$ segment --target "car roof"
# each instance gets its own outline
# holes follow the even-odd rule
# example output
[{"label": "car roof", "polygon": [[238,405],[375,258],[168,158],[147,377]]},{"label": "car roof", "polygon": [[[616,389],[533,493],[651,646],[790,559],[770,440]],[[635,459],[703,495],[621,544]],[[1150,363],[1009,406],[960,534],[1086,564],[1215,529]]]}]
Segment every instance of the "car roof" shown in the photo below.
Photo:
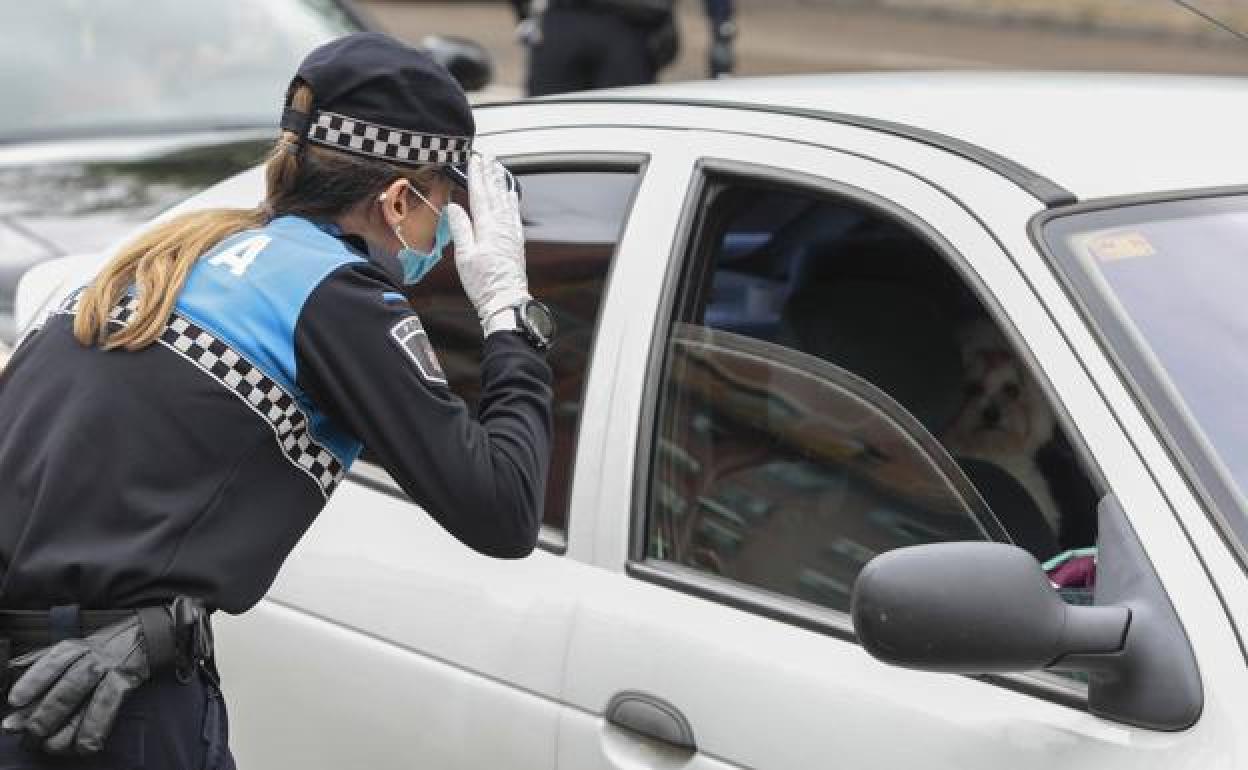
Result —
[{"label": "car roof", "polygon": [[899,123],[953,137],[999,154],[1064,187],[1082,199],[1163,191],[1248,184],[1248,142],[1244,141],[1248,117],[1248,77],[1026,72],[892,72],[748,78],[660,85],[598,92],[597,97],[739,103],[758,109],[827,111]]}]

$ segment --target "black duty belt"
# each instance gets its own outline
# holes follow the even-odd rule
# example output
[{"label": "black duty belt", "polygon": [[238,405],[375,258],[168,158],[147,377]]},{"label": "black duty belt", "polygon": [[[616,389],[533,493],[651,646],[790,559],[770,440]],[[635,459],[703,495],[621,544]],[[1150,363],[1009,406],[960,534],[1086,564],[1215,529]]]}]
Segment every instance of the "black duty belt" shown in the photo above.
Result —
[{"label": "black duty belt", "polygon": [[0,640],[8,640],[10,656],[16,656],[32,650],[48,646],[69,638],[80,638],[134,615],[135,610],[83,610],[71,605],[47,610],[0,610]]}]

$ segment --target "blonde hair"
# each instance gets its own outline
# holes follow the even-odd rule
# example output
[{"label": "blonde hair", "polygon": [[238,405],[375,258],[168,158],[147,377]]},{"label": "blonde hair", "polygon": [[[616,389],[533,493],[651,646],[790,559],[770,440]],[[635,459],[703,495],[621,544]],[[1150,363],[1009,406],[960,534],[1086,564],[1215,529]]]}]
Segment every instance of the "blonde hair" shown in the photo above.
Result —
[{"label": "blonde hair", "polygon": [[[266,225],[273,217],[290,214],[329,221],[372,199],[397,177],[405,178],[425,194],[441,169],[433,165],[414,169],[317,146],[303,146],[295,132],[283,131],[266,161],[266,194],[264,204],[252,209],[210,209],[184,213],[152,227],[121,248],[82,293],[73,329],[79,343],[110,349],[140,350],[157,341],[163,332],[186,280],[199,258],[228,236]],[[109,314],[127,292],[134,292],[138,307],[127,325],[115,331],[109,329]],[[315,97],[308,85],[300,83],[292,90],[291,108],[306,114],[311,112]]]}]

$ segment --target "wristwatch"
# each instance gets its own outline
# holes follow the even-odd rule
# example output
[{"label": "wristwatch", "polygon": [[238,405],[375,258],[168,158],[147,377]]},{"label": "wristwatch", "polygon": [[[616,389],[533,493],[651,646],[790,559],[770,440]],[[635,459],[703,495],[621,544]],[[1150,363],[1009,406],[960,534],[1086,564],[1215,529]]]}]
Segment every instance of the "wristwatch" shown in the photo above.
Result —
[{"label": "wristwatch", "polygon": [[544,304],[532,299],[527,299],[513,306],[503,308],[493,315],[484,325],[486,335],[500,331],[513,331],[519,334],[536,349],[540,352],[549,348],[556,333],[556,325],[551,312]]},{"label": "wristwatch", "polygon": [[536,300],[530,299],[512,307],[518,332],[532,345],[539,351],[546,351],[552,343],[557,331],[553,315],[547,306]]}]

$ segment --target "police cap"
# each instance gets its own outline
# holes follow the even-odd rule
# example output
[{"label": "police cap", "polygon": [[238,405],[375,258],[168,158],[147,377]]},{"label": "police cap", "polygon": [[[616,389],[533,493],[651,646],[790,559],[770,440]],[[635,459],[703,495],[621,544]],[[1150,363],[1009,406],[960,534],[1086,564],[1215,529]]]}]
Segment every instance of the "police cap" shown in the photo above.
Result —
[{"label": "police cap", "polygon": [[[288,89],[281,128],[295,132],[302,140],[359,155],[411,166],[444,165],[457,179],[470,154],[476,127],[471,108],[461,87],[448,72],[427,53],[381,33],[367,32],[343,36],[317,47],[304,59]],[[314,101],[310,114],[297,112],[290,108],[294,90],[302,81],[312,88]]]}]

